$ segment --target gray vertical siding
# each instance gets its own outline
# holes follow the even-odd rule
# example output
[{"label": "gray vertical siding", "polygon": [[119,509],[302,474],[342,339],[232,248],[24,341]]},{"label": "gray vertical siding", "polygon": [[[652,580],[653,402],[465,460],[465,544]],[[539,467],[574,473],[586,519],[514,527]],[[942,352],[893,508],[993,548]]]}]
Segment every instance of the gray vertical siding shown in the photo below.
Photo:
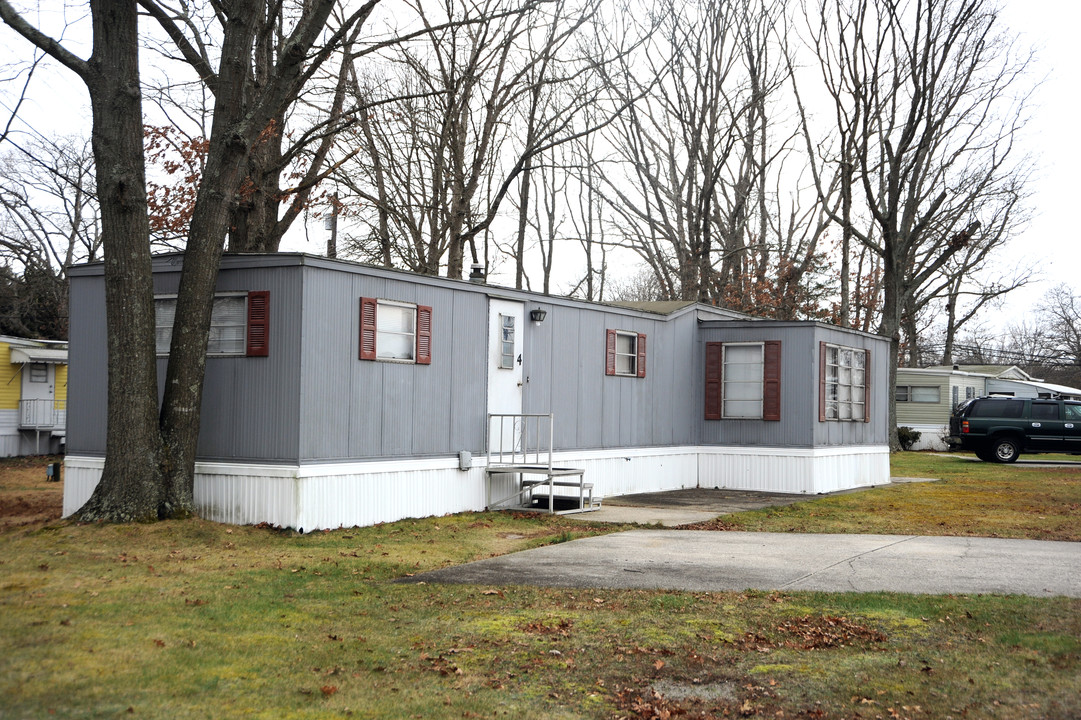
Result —
[{"label": "gray vertical siding", "polygon": [[[693,312],[670,320],[662,316],[632,311],[621,313],[599,307],[554,303],[541,304],[549,313],[540,326],[529,322],[526,337],[527,377],[524,405],[526,411],[555,414],[555,447],[560,450],[678,445],[692,443],[695,435],[693,419],[680,408],[691,398],[691,378],[687,368],[693,361],[689,349],[693,342],[694,325]],[[610,376],[605,374],[606,335],[608,328],[646,334],[646,378]]]},{"label": "gray vertical siding", "polygon": [[74,269],[71,274],[69,300],[69,370],[67,404],[67,452],[71,454],[104,455],[106,444],[107,377],[107,359],[104,282],[101,275],[85,275]]},{"label": "gray vertical siding", "polygon": [[870,422],[845,422],[835,421],[817,422],[817,404],[813,424],[815,446],[822,446],[884,444],[888,443],[889,341],[881,337],[846,331],[842,329],[824,325],[816,325],[813,382],[817,390],[819,369],[818,342],[823,342],[860,349],[870,350],[871,360],[867,379]]},{"label": "gray vertical siding", "polygon": [[[813,441],[810,423],[817,420],[817,383],[811,384],[812,355],[815,350],[813,324],[755,322],[711,323],[700,331],[697,346],[695,413],[701,428],[701,443],[707,445],[790,447],[810,447]],[[704,420],[705,361],[705,342],[760,342],[781,341],[781,419],[776,421],[727,419]]]},{"label": "gray vertical siding", "polygon": [[[432,282],[420,282],[323,267],[306,267],[304,285],[304,315],[300,426],[301,461],[420,457],[454,454],[460,450],[482,451],[485,410],[486,295]],[[370,297],[432,306],[432,361],[430,365],[359,360],[359,298]]]},{"label": "gray vertical siding", "polygon": [[[524,412],[554,413],[556,450],[710,445],[800,447],[886,443],[887,341],[819,324],[713,320],[699,323],[697,310],[683,311],[667,316],[395,272],[303,256],[227,256],[219,276],[218,291],[270,290],[270,356],[266,358],[208,358],[199,453],[200,459],[312,462],[448,456],[463,450],[483,453],[485,441],[489,293],[525,302],[523,334]],[[72,272],[68,448],[71,453],[101,455],[105,448],[105,376],[104,287],[100,265]],[[782,341],[782,421],[704,421],[704,342]],[[359,298],[372,297],[432,306],[432,365],[359,360]],[[824,341],[871,350],[871,423],[818,422],[818,343]],[[608,328],[647,335],[646,378],[605,376],[605,332]],[[177,257],[155,260],[155,292],[174,293],[180,276]],[[540,307],[548,312],[544,323],[531,323],[527,312]],[[159,373],[164,379],[165,359],[159,361]]]},{"label": "gray vertical siding", "polygon": [[[702,445],[719,445],[789,447],[815,447],[845,445],[872,445],[886,443],[886,401],[888,397],[888,340],[877,337],[811,322],[733,322],[709,322],[701,329],[697,352],[695,413],[700,420]],[[774,340],[781,341],[781,421],[747,420],[704,420],[704,359],[706,342],[756,342]],[[869,384],[871,422],[818,421],[819,341],[872,351]]]},{"label": "gray vertical siding", "polygon": [[[238,267],[235,257],[225,261],[216,286],[218,292],[270,290],[270,355],[264,358],[212,357],[207,358],[198,454],[202,460],[235,459],[267,461],[296,461],[298,445],[299,366],[300,350],[298,343],[300,320],[299,273],[294,268],[274,266]],[[77,269],[72,274],[71,295],[68,453],[102,455],[105,451],[107,392],[107,352],[105,342],[104,278],[100,264]],[[177,292],[181,266],[177,257],[154,259],[154,289],[159,295]],[[167,359],[159,358],[157,365],[160,398],[167,370]]]}]

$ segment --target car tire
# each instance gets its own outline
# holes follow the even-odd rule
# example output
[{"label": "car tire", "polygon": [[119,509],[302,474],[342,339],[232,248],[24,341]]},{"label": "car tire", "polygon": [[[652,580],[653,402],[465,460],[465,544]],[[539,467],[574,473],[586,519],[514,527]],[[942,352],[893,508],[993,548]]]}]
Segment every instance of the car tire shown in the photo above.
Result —
[{"label": "car tire", "polygon": [[993,441],[991,448],[992,458],[995,462],[1004,463],[1012,463],[1016,461],[1020,454],[1020,448],[1018,443],[1015,439],[1009,438],[1000,438]]}]

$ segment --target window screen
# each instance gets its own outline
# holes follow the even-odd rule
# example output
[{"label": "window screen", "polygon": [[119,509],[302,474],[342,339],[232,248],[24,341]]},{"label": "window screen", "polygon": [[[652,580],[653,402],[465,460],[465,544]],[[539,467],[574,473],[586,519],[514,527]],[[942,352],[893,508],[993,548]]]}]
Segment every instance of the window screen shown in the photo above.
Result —
[{"label": "window screen", "polygon": [[727,418],[762,418],[763,404],[763,344],[725,344],[723,363],[723,405],[722,417]]},{"label": "window screen", "polygon": [[638,336],[634,333],[617,332],[616,337],[615,362],[615,371],[617,375],[628,375],[632,376],[637,374],[637,344]]},{"label": "window screen", "polygon": [[377,321],[377,356],[382,359],[413,360],[416,345],[415,326],[416,311],[414,307],[391,304],[380,301],[378,306]]}]

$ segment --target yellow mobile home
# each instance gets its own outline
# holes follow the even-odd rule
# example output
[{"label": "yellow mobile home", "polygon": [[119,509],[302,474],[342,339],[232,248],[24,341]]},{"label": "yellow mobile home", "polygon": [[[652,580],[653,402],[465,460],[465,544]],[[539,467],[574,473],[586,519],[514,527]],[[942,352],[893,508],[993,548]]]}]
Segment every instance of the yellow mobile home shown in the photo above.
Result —
[{"label": "yellow mobile home", "polygon": [[63,451],[66,437],[67,361],[67,342],[32,340],[0,335],[0,456],[52,454]]}]

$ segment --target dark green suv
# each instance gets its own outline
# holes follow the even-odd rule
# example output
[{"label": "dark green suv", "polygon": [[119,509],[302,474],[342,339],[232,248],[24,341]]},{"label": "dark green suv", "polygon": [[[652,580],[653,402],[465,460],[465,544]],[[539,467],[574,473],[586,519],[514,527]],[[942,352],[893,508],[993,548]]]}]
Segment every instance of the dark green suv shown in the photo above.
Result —
[{"label": "dark green suv", "polygon": [[1021,453],[1081,453],[1081,401],[1003,397],[980,397],[957,406],[950,419],[950,435],[946,442],[954,449],[972,450],[981,460],[1008,463],[1015,462]]}]

